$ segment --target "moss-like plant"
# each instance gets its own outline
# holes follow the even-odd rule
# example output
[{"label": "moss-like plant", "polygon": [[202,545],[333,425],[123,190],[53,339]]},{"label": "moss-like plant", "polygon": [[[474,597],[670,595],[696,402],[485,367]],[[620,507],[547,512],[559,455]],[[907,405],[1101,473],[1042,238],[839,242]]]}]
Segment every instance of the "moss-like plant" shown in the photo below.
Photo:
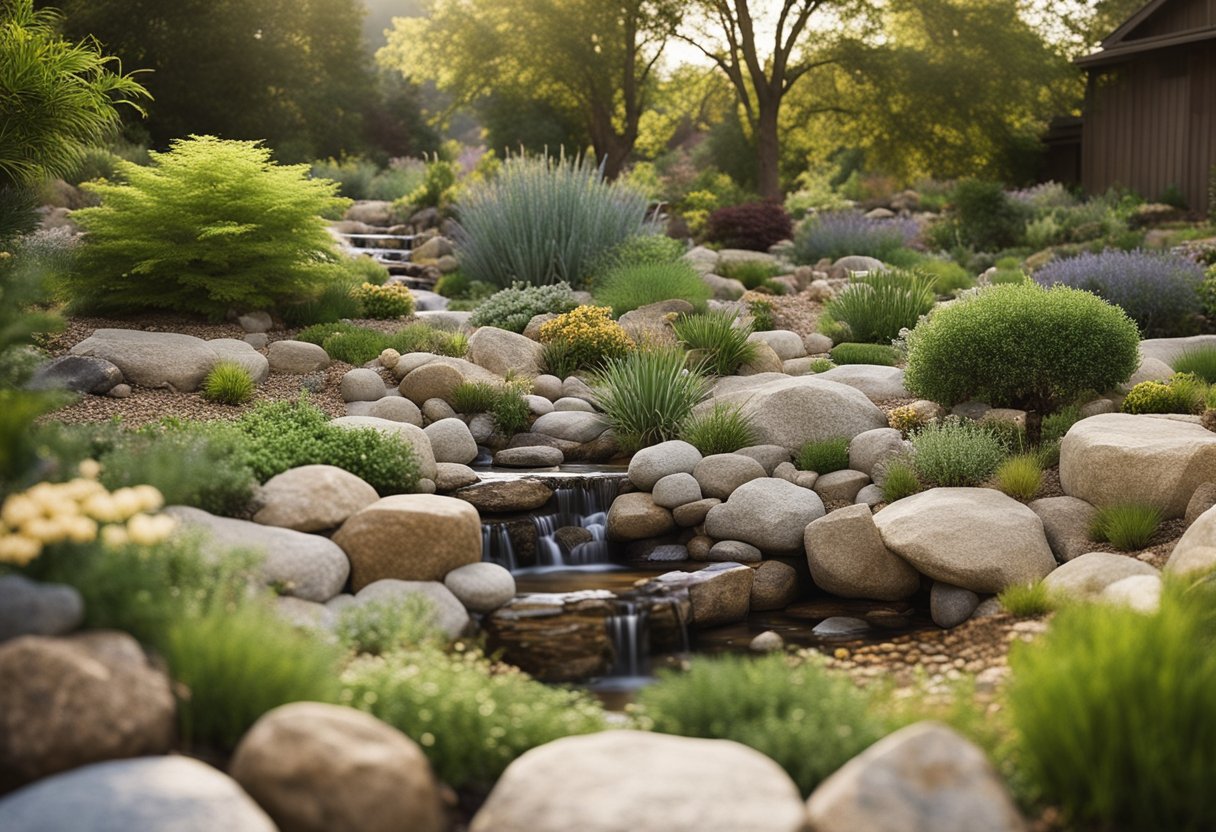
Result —
[{"label": "moss-like plant", "polygon": [[849,457],[848,452],[849,440],[843,436],[825,440],[808,442],[800,448],[795,461],[799,470],[815,472],[822,475],[849,468]]},{"label": "moss-like plant", "polygon": [[364,317],[373,319],[388,320],[412,315],[415,307],[413,296],[408,288],[401,284],[377,285],[366,281],[351,292],[352,296],[360,305]]},{"label": "moss-like plant", "polygon": [[840,343],[831,350],[831,359],[836,365],[857,364],[896,366],[899,362],[899,354],[890,346],[879,344],[849,343]]},{"label": "moss-like plant", "polygon": [[1042,481],[1042,464],[1038,454],[1025,453],[1009,457],[998,466],[995,476],[999,489],[1006,494],[1016,499],[1025,501],[1032,499],[1040,489]]},{"label": "moss-like plant", "polygon": [[201,391],[204,398],[214,402],[230,405],[239,405],[248,402],[253,396],[255,388],[254,381],[244,366],[232,361],[220,361],[210,370],[204,380]]}]

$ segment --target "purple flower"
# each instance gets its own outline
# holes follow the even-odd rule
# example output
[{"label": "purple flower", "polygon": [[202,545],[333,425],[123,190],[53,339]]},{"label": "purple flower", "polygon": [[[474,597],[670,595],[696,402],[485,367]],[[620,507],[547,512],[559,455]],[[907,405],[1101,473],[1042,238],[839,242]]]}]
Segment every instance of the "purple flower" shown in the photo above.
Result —
[{"label": "purple flower", "polygon": [[901,248],[909,246],[917,239],[920,229],[916,221],[910,218],[871,219],[858,212],[831,212],[820,214],[806,220],[796,239],[796,255],[799,262],[813,264],[825,257],[834,260],[851,255],[871,256],[881,260]]}]

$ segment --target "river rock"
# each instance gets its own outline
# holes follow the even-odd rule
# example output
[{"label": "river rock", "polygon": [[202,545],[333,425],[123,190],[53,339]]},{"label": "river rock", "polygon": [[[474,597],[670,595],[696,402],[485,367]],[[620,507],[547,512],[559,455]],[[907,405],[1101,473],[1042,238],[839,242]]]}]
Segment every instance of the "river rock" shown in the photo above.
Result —
[{"label": "river rock", "polygon": [[467,425],[458,418],[442,419],[429,425],[423,430],[429,439],[436,462],[447,462],[467,465],[477,458],[478,452],[477,445]]},{"label": "river rock", "polygon": [[489,481],[460,490],[451,496],[470,502],[479,512],[490,513],[507,513],[531,511],[542,507],[553,495],[553,490],[540,480],[525,478],[521,479]]},{"label": "river rock", "polygon": [[1091,600],[1100,596],[1107,586],[1128,577],[1139,575],[1160,576],[1159,571],[1150,565],[1129,556],[1104,552],[1089,552],[1067,562],[1043,579],[1043,587],[1051,594],[1078,600]]},{"label": "river rock", "polygon": [[858,832],[862,830],[883,830],[887,832],[977,832],[1025,832],[1027,827],[1000,777],[980,749],[944,725],[922,722],[901,729],[881,740],[844,765],[818,787],[807,802],[809,820],[816,832]]},{"label": "river rock", "polygon": [[552,403],[550,411],[595,413],[596,411],[593,405],[585,399],[570,397],[561,397]]},{"label": "river rock", "polygon": [[618,323],[635,343],[660,344],[674,345],[677,341],[670,321],[679,316],[691,314],[695,308],[686,300],[675,298],[645,305],[621,315]]},{"label": "river rock", "polygon": [[556,740],[527,752],[508,767],[473,820],[469,832],[668,832],[672,830],[696,830],[700,832],[801,832],[806,818],[796,786],[778,765],[760,753],[735,742],[682,737],[632,730],[616,730]]},{"label": "river rock", "polygon": [[383,380],[377,372],[371,369],[357,368],[349,371],[343,375],[340,384],[340,393],[344,402],[373,402],[385,397],[385,385]]},{"label": "river rock", "polygon": [[555,376],[550,374],[542,374],[535,377],[532,384],[532,393],[553,402],[561,398],[562,380]]},{"label": "river rock", "polygon": [[1147,503],[1159,507],[1166,519],[1183,516],[1190,498],[1202,483],[1216,480],[1216,434],[1196,424],[1141,415],[1105,414],[1081,420],[1071,427],[1060,446],[1060,479],[1064,492],[1099,507],[1130,502]]},{"label": "river rock", "polygon": [[671,440],[639,450],[631,459],[628,468],[629,479],[636,487],[644,491],[650,491],[661,478],[676,473],[692,473],[697,465],[702,459],[701,453],[692,445],[681,440]]},{"label": "river rock", "polygon": [[443,583],[436,581],[408,581],[393,579],[381,579],[365,586],[355,594],[355,604],[362,605],[373,603],[393,604],[405,602],[408,598],[419,597],[424,598],[431,610],[430,624],[453,640],[460,636],[469,628],[470,620],[466,608]]},{"label": "river rock", "polygon": [[763,558],[761,551],[755,547],[743,542],[730,540],[716,542],[710,549],[707,559],[711,562],[734,562],[746,564],[759,563]]},{"label": "river rock", "polygon": [[780,634],[771,630],[760,633],[749,642],[749,650],[756,653],[765,653],[778,652],[784,649],[785,643]]},{"label": "river rock", "polygon": [[228,766],[233,778],[267,811],[281,829],[302,832],[329,832],[336,829],[385,832],[407,829],[422,832],[443,832],[448,828],[437,782],[426,757],[413,739],[372,716],[354,709],[316,702],[296,702],[276,708],[263,715],[243,737]]},{"label": "river rock", "polygon": [[872,401],[877,402],[911,398],[910,394],[904,386],[904,370],[894,367],[860,364],[851,364],[835,367],[815,376],[819,379],[841,383],[857,389]]},{"label": "river rock", "polygon": [[465,565],[449,572],[444,580],[444,584],[469,611],[479,613],[488,613],[502,606],[514,597],[516,590],[516,585],[511,572],[498,564],[487,562],[479,562]]},{"label": "river rock", "polygon": [[532,394],[528,394],[523,397],[530,414],[538,417],[555,411],[554,403],[548,399],[544,397]]},{"label": "river rock", "polygon": [[1196,519],[1209,509],[1216,505],[1216,482],[1204,482],[1195,491],[1188,503],[1184,518],[1187,525],[1193,524]]},{"label": "river rock", "polygon": [[22,635],[55,636],[70,633],[82,624],[84,616],[84,602],[78,590],[65,584],[41,583],[15,573],[0,576],[0,643]]},{"label": "river rock", "polygon": [[824,506],[818,494],[780,479],[764,478],[745,483],[733,492],[726,502],[709,510],[705,521],[706,531],[711,537],[720,540],[740,540],[755,546],[765,553],[802,552],[803,536],[807,525],[824,514]]},{"label": "river rock", "polygon": [[939,627],[950,629],[968,620],[979,605],[980,599],[976,593],[966,589],[941,582],[935,581],[932,586],[930,594],[930,610],[932,619]]},{"label": "river rock", "polygon": [[1083,500],[1073,497],[1061,496],[1044,498],[1028,502],[1028,507],[1038,515],[1043,524],[1045,535],[1052,550],[1058,561],[1067,562],[1091,550],[1090,528],[1097,513],[1095,508]]},{"label": "river rock", "polygon": [[65,829],[74,832],[207,832],[277,832],[278,828],[267,815],[231,778],[211,766],[186,756],[152,756],[90,765],[40,781],[0,800],[0,827],[7,832],[48,832]]},{"label": "river rock", "polygon": [[811,522],[805,529],[804,542],[810,574],[817,586],[834,595],[846,598],[863,598],[892,601],[908,598],[919,589],[920,577],[916,570],[886,547],[868,507],[863,505],[852,505],[832,512]]},{"label": "river rock", "polygon": [[545,468],[559,466],[565,461],[563,451],[557,448],[537,445],[532,446],[509,448],[497,451],[494,455],[494,463],[503,467],[520,468]]},{"label": "river rock", "polygon": [[1037,515],[1024,505],[994,489],[976,488],[936,488],[907,497],[889,505],[873,516],[886,547],[929,577],[983,594],[996,594],[1010,586],[1034,583],[1047,575],[1056,564]]},{"label": "river rock", "polygon": [[655,504],[669,509],[675,509],[683,505],[696,502],[702,499],[701,487],[693,475],[686,473],[675,473],[658,480],[651,493]]},{"label": "river rock", "polygon": [[573,442],[584,443],[590,442],[597,438],[610,427],[605,418],[597,414],[573,411],[556,411],[537,419],[532,428],[533,432]]},{"label": "river rock", "polygon": [[[453,418],[458,415],[451,405],[442,399],[437,398],[433,398],[425,401],[421,407],[421,413],[428,422],[436,422],[446,418]],[[408,402],[410,401],[401,396],[401,400]]]},{"label": "river rock", "polygon": [[698,483],[704,496],[726,500],[740,486],[750,481],[767,477],[763,466],[752,457],[735,454],[716,454],[704,458],[696,464],[692,474]]},{"label": "river rock", "polygon": [[[99,761],[169,752],[175,735],[175,702],[168,677],[151,663],[137,642],[129,635],[115,631],[94,631],[65,638],[22,636],[0,644],[0,793],[49,775]],[[4,830],[13,828],[0,822]],[[64,828],[80,828],[73,823]]]},{"label": "river rock", "polygon": [[753,568],[754,578],[750,593],[750,609],[757,612],[784,609],[798,598],[798,582],[796,570],[788,564],[778,560],[764,560]]},{"label": "river rock", "polygon": [[481,523],[477,510],[466,501],[430,494],[413,494],[385,497],[352,516],[334,536],[333,541],[344,550],[350,559],[352,585],[356,592],[379,579],[392,578],[404,581],[441,581],[451,570],[469,563],[480,562],[482,553]]},{"label": "river rock", "polygon": [[878,428],[856,435],[849,444],[849,468],[872,476],[876,467],[904,451],[905,442],[900,431],[890,428]]},{"label": "river rock", "polygon": [[594,401],[595,395],[594,390],[582,379],[576,376],[570,376],[563,380],[561,387],[559,398],[564,397],[571,397],[584,399],[590,402]]},{"label": "river rock", "polygon": [[607,590],[586,590],[572,593],[549,593],[520,596],[486,616],[482,622],[487,638],[487,650],[502,656],[503,660],[546,682],[578,681],[608,673],[613,665],[614,650],[605,621],[617,608],[616,596]]},{"label": "river rock", "polygon": [[722,501],[716,498],[705,498],[673,509],[673,518],[678,526],[682,528],[690,528],[702,524],[709,511],[715,506],[720,505]]},{"label": "river rock", "polygon": [[341,592],[350,571],[350,564],[342,549],[332,541],[320,536],[233,518],[220,517],[192,507],[173,506],[165,511],[182,521],[183,529],[202,530],[214,544],[225,549],[247,549],[261,554],[261,577],[267,586],[275,586],[280,593],[312,601],[324,602]]},{"label": "river rock", "polygon": [[1101,593],[1100,600],[1128,607],[1136,611],[1147,614],[1154,614],[1159,610],[1163,584],[1162,579],[1156,575],[1133,575],[1110,584]]},{"label": "river rock", "polygon": [[1180,575],[1206,573],[1216,568],[1216,507],[1202,513],[1190,526],[1176,544],[1164,568],[1165,572]]},{"label": "river rock", "polygon": [[331,360],[323,348],[313,343],[291,340],[281,340],[270,343],[267,354],[271,371],[292,374],[305,374],[323,370],[330,366]]},{"label": "river rock", "polygon": [[752,353],[751,358],[740,366],[736,372],[739,376],[751,376],[763,374],[784,374],[784,366],[780,356],[768,345],[762,342],[752,342]]},{"label": "river rock", "polygon": [[517,333],[489,326],[482,326],[473,333],[468,342],[468,360],[500,376],[505,376],[510,370],[525,376],[538,376],[543,359],[543,346],[537,342]]},{"label": "river rock", "polygon": [[330,424],[345,429],[373,429],[387,436],[395,438],[406,443],[412,448],[418,464],[418,471],[421,478],[434,480],[437,474],[436,463],[429,436],[419,427],[412,424],[373,417],[343,416],[331,420]]},{"label": "river rock", "polygon": [[394,393],[370,403],[365,415],[375,418],[404,423],[419,427],[423,424],[422,414],[418,406],[409,400]]},{"label": "river rock", "polygon": [[801,337],[797,333],[787,330],[771,330],[751,333],[748,337],[748,342],[765,344],[771,348],[782,361],[801,358],[806,355],[805,346]]},{"label": "river rock", "polygon": [[832,616],[821,621],[812,628],[812,634],[821,638],[845,638],[863,635],[871,630],[871,626],[866,620],[848,616]]},{"label": "river rock", "polygon": [[862,488],[857,494],[854,500],[855,504],[865,505],[871,508],[885,502],[885,496],[881,487],[875,484],[871,484]]},{"label": "river rock", "polygon": [[736,450],[734,454],[751,457],[763,466],[767,476],[774,476],[774,472],[779,465],[790,463],[790,452],[780,445],[754,445]]},{"label": "river rock", "polygon": [[335,466],[323,465],[306,465],[283,472],[273,477],[263,485],[259,493],[260,508],[253,518],[256,523],[304,532],[315,532],[340,526],[348,517],[379,499],[376,490],[357,476]]},{"label": "river rock", "polygon": [[123,373],[116,365],[102,358],[82,355],[67,355],[54,358],[38,367],[25,386],[32,390],[66,390],[83,394],[104,395],[123,382]]},{"label": "river rock", "polygon": [[[403,396],[420,406],[430,399],[440,399],[450,404],[456,388],[465,381],[465,377],[458,367],[435,360],[427,362],[411,370],[402,378],[398,389]],[[402,365],[399,361],[395,372],[400,372]],[[408,357],[403,355],[402,362]]]},{"label": "river rock", "polygon": [[881,261],[873,257],[858,255],[849,255],[840,258],[834,262],[832,269],[838,271],[842,271],[847,274],[880,272],[889,270],[887,266]]},{"label": "river rock", "polygon": [[844,502],[852,503],[861,489],[870,483],[870,477],[863,472],[847,469],[820,475],[814,480],[813,489],[825,503]]},{"label": "river rock", "polygon": [[676,527],[670,511],[655,504],[650,494],[643,492],[635,492],[618,496],[613,502],[607,516],[607,532],[610,539],[620,541],[633,541],[656,537],[672,532]]},{"label": "river rock", "polygon": [[708,627],[737,622],[747,618],[750,605],[751,592],[755,577],[754,570],[742,564],[734,563],[714,563],[696,572],[671,572],[658,576],[655,580],[670,588],[686,590],[690,604],[689,626]]},{"label": "river rock", "polygon": [[464,487],[478,483],[480,479],[477,473],[468,466],[454,463],[437,463],[437,474],[436,483],[437,491],[444,493],[451,492]]},{"label": "river rock", "polygon": [[208,372],[220,358],[219,354],[203,340],[192,336],[174,333],[106,328],[95,330],[93,334],[71,348],[71,355],[96,357],[106,360],[118,368],[128,383],[153,388],[166,387],[177,392],[190,392],[198,389]]}]

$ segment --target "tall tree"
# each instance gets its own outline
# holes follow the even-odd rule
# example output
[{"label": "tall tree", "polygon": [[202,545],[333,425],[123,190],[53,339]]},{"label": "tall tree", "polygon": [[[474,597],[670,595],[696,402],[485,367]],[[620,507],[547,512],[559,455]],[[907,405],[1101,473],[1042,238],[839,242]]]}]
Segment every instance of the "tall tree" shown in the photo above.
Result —
[{"label": "tall tree", "polygon": [[396,19],[387,46],[377,54],[381,64],[399,69],[415,81],[432,81],[458,105],[479,104],[492,97],[541,102],[553,111],[576,115],[608,177],[616,177],[633,150],[663,49],[680,22],[681,0],[431,0],[426,18]]}]

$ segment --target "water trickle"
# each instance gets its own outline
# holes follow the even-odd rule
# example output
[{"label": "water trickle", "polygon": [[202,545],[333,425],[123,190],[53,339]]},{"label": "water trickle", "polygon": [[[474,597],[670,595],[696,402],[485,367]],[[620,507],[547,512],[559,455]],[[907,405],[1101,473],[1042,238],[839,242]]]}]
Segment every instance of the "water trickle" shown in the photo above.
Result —
[{"label": "water trickle", "polygon": [[649,632],[649,606],[629,599],[620,599],[617,604],[617,611],[606,619],[606,624],[613,647],[615,657],[611,675],[617,677],[637,677],[646,675],[649,671],[650,657]]},{"label": "water trickle", "polygon": [[507,523],[488,523],[482,525],[483,549],[483,561],[496,563],[510,570],[515,570],[517,566],[516,558]]}]

